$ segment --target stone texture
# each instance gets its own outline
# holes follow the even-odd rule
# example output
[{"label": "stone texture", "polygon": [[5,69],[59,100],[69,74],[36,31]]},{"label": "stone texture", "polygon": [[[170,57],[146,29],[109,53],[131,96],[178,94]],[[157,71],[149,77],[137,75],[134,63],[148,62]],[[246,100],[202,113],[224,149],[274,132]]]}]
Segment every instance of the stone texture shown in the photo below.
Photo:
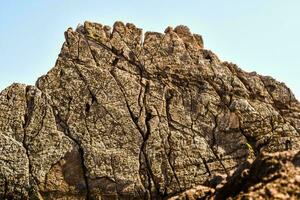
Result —
[{"label": "stone texture", "polygon": [[228,179],[227,183],[216,193],[216,198],[219,199],[229,198],[236,199],[300,199],[300,151],[288,151],[286,152],[280,152],[269,154],[268,152],[261,155],[248,167],[234,173],[232,177]]},{"label": "stone texture", "polygon": [[143,35],[142,30],[129,23],[116,22],[112,28],[96,23],[86,22],[74,31],[70,27],[65,33],[66,40],[63,45],[54,68],[38,79],[34,87],[15,83],[0,93],[0,141],[2,153],[0,157],[0,199],[10,199],[162,199],[207,182],[218,175],[228,175],[247,159],[254,158],[261,152],[275,152],[292,149],[300,149],[300,105],[289,88],[273,79],[253,73],[244,72],[234,64],[220,61],[216,55],[204,48],[202,36],[191,33],[187,27],[181,26],[174,28],[168,27],[164,33],[147,32]]},{"label": "stone texture", "polygon": [[225,182],[225,184],[219,184],[219,186],[214,188],[200,185],[173,197],[169,200],[184,200],[207,199],[236,199],[234,200],[247,199],[251,200],[258,199],[283,199],[281,200],[290,199],[300,199],[300,151],[283,151],[285,152],[268,153],[264,153],[257,157],[254,162],[250,160],[239,167]]}]

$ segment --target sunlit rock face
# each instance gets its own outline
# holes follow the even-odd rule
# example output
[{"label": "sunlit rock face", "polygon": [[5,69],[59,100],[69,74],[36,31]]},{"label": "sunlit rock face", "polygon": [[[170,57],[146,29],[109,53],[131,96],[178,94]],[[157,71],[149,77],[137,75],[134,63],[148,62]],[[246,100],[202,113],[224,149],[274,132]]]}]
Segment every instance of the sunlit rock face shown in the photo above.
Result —
[{"label": "sunlit rock face", "polygon": [[115,23],[113,28],[96,23],[86,22],[74,31],[70,27],[65,33],[65,41],[55,65],[48,73],[38,79],[35,86],[28,86],[21,84],[13,84],[0,93],[0,199],[164,199],[199,185],[204,185],[217,175],[228,176],[242,164],[264,152],[277,152],[285,150],[300,149],[300,105],[289,88],[273,79],[253,73],[245,72],[232,63],[220,61],[214,53],[204,48],[202,37],[196,34],[192,34],[186,26],[168,27],[164,33],[148,32],[143,34],[141,29],[132,24]]}]

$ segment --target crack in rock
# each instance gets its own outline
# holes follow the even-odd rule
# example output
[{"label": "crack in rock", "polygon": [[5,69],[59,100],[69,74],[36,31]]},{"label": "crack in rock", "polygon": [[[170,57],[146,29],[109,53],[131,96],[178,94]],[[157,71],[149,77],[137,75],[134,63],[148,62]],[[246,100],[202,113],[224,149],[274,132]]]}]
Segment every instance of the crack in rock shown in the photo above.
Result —
[{"label": "crack in rock", "polygon": [[[245,72],[232,63],[220,61],[214,53],[204,48],[202,37],[192,33],[186,26],[168,27],[164,33],[148,32],[143,34],[141,29],[130,23],[116,22],[112,28],[98,23],[86,22],[75,30],[69,28],[65,33],[65,41],[54,67],[45,75],[38,79],[35,86],[13,84],[0,93],[0,186],[0,199],[167,199],[177,194],[182,197],[192,191],[198,191],[204,197],[217,193],[217,198],[242,195],[250,185],[235,186],[233,182],[224,183],[226,177],[241,177],[244,182],[253,180],[248,176],[237,175],[242,169],[251,174],[257,174],[254,168],[244,168],[251,159],[262,159],[263,154],[285,151],[292,151],[300,148],[300,105],[289,88],[270,77],[262,76],[256,73]],[[270,167],[256,160],[254,166]],[[277,183],[277,177],[268,182],[258,181],[266,184]],[[226,188],[236,186],[234,194],[228,192]],[[270,196],[275,195],[269,190]],[[196,189],[190,189],[198,185]]]}]

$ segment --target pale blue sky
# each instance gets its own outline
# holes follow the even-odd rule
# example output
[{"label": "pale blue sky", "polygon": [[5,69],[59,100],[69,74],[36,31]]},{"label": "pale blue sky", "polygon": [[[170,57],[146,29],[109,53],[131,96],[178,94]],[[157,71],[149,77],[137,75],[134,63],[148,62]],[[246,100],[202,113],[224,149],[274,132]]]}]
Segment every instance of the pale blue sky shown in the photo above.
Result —
[{"label": "pale blue sky", "polygon": [[235,0],[187,0],[183,1],[177,0],[129,0],[125,1],[109,0],[86,0],[82,1],[70,0],[51,0],[47,1],[29,0],[1,0],[0,5],[0,91],[15,81],[32,85],[38,77],[46,73],[54,65],[64,39],[64,31],[69,27],[75,28],[78,23],[82,23],[86,20],[95,21],[103,24],[112,25],[117,20],[134,23],[145,31],[149,30],[163,32],[166,27],[181,24],[189,26],[192,32],[201,34],[204,38],[205,47],[217,53],[220,59],[234,62],[247,71],[256,71],[261,74],[273,76],[278,80],[286,83],[300,100],[300,61],[299,57],[300,49],[300,0],[253,0],[249,1]]}]

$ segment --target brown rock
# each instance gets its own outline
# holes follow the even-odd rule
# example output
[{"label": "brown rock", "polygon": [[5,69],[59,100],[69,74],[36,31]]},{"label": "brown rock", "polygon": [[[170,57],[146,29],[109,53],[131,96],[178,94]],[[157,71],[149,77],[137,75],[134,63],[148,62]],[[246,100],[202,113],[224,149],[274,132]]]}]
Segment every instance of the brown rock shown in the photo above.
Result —
[{"label": "brown rock", "polygon": [[300,199],[300,187],[299,180],[300,168],[299,164],[300,160],[300,152],[294,151],[284,151],[286,152],[268,153],[264,153],[258,156],[254,162],[248,162],[240,166],[231,177],[227,178],[227,182],[223,185],[221,184],[213,188],[200,185],[194,188],[188,190],[176,196],[169,198],[170,200],[181,199],[187,200],[202,199],[234,199],[238,200],[243,199],[276,199],[280,200],[291,199]]},{"label": "brown rock", "polygon": [[246,73],[233,64],[220,61],[217,56],[203,47],[202,37],[191,33],[187,27],[178,25],[175,29],[169,28],[163,33],[146,32],[143,39],[142,30],[131,24],[116,22],[111,32],[110,27],[95,23],[86,22],[74,31],[70,28],[65,33],[66,41],[63,45],[55,66],[44,76],[38,79],[35,86],[14,84],[0,93],[0,146],[2,154],[0,158],[0,198],[27,199],[158,199],[170,197],[177,193],[205,183],[219,174],[228,175],[242,163],[264,151],[269,152],[276,152],[288,149],[300,149],[300,104],[286,86],[269,77],[264,77],[254,73]]},{"label": "brown rock", "polygon": [[[281,152],[269,154],[266,153],[261,155],[254,161],[250,167],[245,169],[242,173],[236,173],[233,177],[229,178],[228,182],[222,188],[216,192],[216,199],[224,199],[230,197],[234,199],[300,199],[300,184],[296,182],[298,177],[300,173],[300,166],[295,163],[300,162],[300,152],[294,151],[288,151],[286,152]],[[246,175],[242,176],[243,172],[246,172]]]}]

